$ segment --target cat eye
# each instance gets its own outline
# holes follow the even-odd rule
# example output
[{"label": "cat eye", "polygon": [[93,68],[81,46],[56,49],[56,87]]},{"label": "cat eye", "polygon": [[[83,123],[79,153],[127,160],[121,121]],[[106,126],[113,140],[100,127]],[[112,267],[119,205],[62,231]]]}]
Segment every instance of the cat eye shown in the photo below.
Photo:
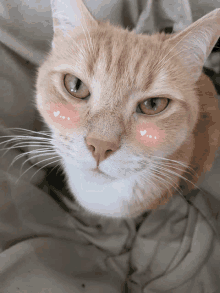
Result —
[{"label": "cat eye", "polygon": [[87,86],[78,78],[75,76],[70,74],[66,74],[64,78],[64,85],[67,91],[73,96],[77,98],[78,98],[82,99],[87,97],[91,94],[90,93]]},{"label": "cat eye", "polygon": [[163,111],[167,107],[169,103],[169,99],[167,98],[150,98],[148,99],[147,99],[143,102],[139,104],[139,107],[142,113],[145,114],[150,115],[154,115],[159,113]]}]

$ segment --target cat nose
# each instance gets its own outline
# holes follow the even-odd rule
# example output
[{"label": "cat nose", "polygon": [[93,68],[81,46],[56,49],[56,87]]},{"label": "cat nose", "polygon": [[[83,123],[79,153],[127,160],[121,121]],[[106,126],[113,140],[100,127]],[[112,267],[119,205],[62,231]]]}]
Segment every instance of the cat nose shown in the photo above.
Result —
[{"label": "cat nose", "polygon": [[88,137],[87,136],[86,141],[87,145],[92,154],[95,159],[97,163],[97,166],[99,166],[99,163],[104,160],[111,154],[116,151],[119,147],[119,143],[115,142],[112,142],[104,140]]}]

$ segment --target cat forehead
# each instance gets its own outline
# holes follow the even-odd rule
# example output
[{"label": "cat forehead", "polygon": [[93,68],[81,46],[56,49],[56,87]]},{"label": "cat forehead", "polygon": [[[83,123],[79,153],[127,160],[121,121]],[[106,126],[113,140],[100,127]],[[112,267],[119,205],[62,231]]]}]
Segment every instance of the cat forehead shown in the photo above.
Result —
[{"label": "cat forehead", "polygon": [[68,31],[67,37],[61,34],[57,36],[54,40],[54,44],[56,48],[56,51],[62,54],[62,50],[66,51],[67,50],[73,50],[75,54],[84,51],[88,55],[85,57],[90,57],[89,59],[90,63],[95,61],[100,57],[106,57],[107,54],[108,58],[104,61],[114,61],[109,57],[124,58],[129,57],[132,55],[141,55],[144,57],[148,56],[151,50],[154,55],[158,52],[164,40],[165,40],[169,37],[164,34],[156,34],[151,36],[147,35],[136,34],[134,31],[130,31],[122,28],[113,26],[108,23],[100,23],[98,27],[94,28],[88,28],[78,27]]},{"label": "cat forehead", "polygon": [[149,84],[155,77],[158,73],[158,70],[155,70],[158,63],[164,56],[162,46],[163,41],[168,37],[163,34],[158,34],[153,36],[139,35],[136,34],[127,30],[102,24],[101,28],[90,30],[78,30],[77,33],[73,32],[71,38],[61,39],[61,42],[57,42],[58,45],[55,51],[55,56],[54,60],[58,61],[60,59],[66,60],[72,67],[74,72],[79,73],[79,77],[88,77],[89,79],[94,77],[107,85],[116,84],[121,84],[127,87],[135,85],[140,88],[144,89],[148,88]]}]

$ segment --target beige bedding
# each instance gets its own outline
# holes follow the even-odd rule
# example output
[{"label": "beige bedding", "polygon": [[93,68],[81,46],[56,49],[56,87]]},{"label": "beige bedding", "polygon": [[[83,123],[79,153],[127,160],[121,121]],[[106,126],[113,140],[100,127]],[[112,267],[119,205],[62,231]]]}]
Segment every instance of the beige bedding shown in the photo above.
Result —
[{"label": "beige bedding", "polygon": [[[26,162],[24,170],[30,168],[19,180],[20,165],[28,158],[21,158],[8,168],[15,157],[22,152],[18,149],[12,149],[0,159],[0,293],[36,293],[119,292],[150,293],[156,292],[183,293],[187,292],[200,293],[218,293],[220,286],[220,247],[218,218],[219,210],[219,188],[220,162],[219,158],[201,186],[205,191],[193,194],[190,204],[178,194],[166,204],[153,213],[147,214],[140,219],[114,220],[88,216],[79,212],[74,205],[71,214],[66,211],[52,198],[48,195],[46,189],[36,187],[45,179],[46,171]],[[52,35],[49,0],[10,0],[0,2],[0,59],[1,65],[0,80],[1,96],[0,115],[1,123],[5,126],[0,128],[0,141],[4,140],[4,135],[10,135],[8,127],[20,127],[35,130],[35,113],[33,105],[33,93],[34,71],[43,59]],[[215,8],[220,6],[219,1],[183,1],[181,6],[178,1],[155,1],[157,6],[151,1],[116,0],[108,1],[90,1],[85,1],[93,14],[100,19],[109,19],[114,23],[136,27],[138,32],[157,31],[173,24],[176,31],[182,29],[190,23]],[[136,230],[136,224],[139,220],[140,228]]]}]

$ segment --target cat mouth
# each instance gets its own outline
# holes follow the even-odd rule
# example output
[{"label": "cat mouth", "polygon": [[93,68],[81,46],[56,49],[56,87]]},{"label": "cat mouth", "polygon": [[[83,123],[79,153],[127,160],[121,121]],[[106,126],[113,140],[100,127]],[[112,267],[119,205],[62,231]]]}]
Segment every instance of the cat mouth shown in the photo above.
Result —
[{"label": "cat mouth", "polygon": [[95,173],[101,174],[107,176],[105,175],[108,175],[103,172],[97,167],[95,168],[90,169]]},{"label": "cat mouth", "polygon": [[104,174],[97,166],[96,168],[92,168],[91,170],[96,173],[103,174]]},{"label": "cat mouth", "polygon": [[96,168],[92,168],[90,169],[95,175],[99,174],[97,175],[102,175],[102,177],[106,177],[104,178],[113,180],[117,179],[113,177],[102,171],[97,167]]}]

